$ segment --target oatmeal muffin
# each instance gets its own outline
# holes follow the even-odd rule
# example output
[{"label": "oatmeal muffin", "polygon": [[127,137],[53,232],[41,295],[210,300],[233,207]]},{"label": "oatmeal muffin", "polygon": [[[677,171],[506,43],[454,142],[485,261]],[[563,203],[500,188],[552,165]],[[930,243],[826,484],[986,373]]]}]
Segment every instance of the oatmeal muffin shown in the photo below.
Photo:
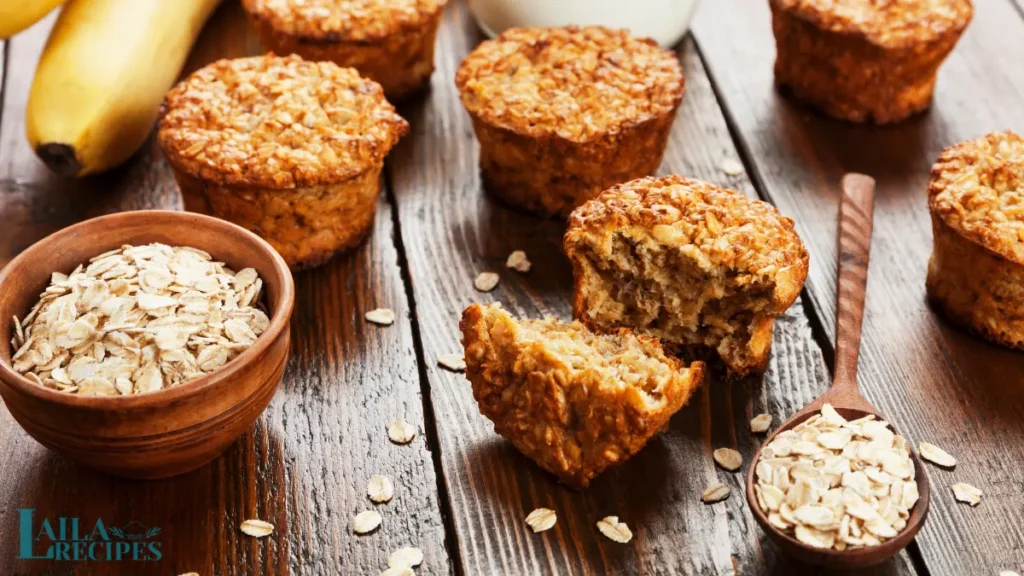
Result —
[{"label": "oatmeal muffin", "polygon": [[294,270],[315,266],[327,260],[338,251],[357,245],[371,228],[379,191],[379,177],[385,155],[408,130],[408,124],[394,112],[377,83],[360,77],[356,71],[327,62],[307,62],[296,56],[280,57],[271,55],[218,61],[199,70],[168,92],[162,107],[157,137],[182,189],[186,209],[225,218],[260,235],[276,248]]},{"label": "oatmeal muffin", "polygon": [[1007,347],[1024,350],[1024,138],[1012,132],[1003,132],[960,143],[945,150],[933,166],[928,191],[934,243],[926,280],[927,293],[931,303],[950,320],[988,340]]},{"label": "oatmeal muffin", "polygon": [[938,68],[953,48],[971,19],[973,12],[971,0],[770,0],[777,51],[775,77],[778,84],[789,89],[794,96],[834,117],[857,122],[869,121],[881,124],[899,121],[930,106]]},{"label": "oatmeal muffin", "polygon": [[775,318],[796,300],[808,272],[809,258],[791,219],[780,215],[774,207],[729,189],[675,175],[661,178],[644,178],[613,187],[573,212],[563,244],[573,266],[575,279],[574,316],[593,329],[603,331],[623,327],[657,338],[674,352],[715,351],[734,375],[766,370]]},{"label": "oatmeal muffin", "polygon": [[702,381],[705,366],[698,361],[687,367],[678,359],[666,355],[657,340],[635,335],[624,329],[611,334],[596,335],[578,322],[566,323],[550,318],[539,320],[515,320],[497,304],[473,304],[464,311],[461,323],[467,375],[482,414],[493,422],[496,432],[507,438],[523,453],[572,488],[582,489],[606,467],[623,462],[640,450],[688,400]]},{"label": "oatmeal muffin", "polygon": [[480,147],[480,166],[485,189],[507,204],[542,215],[566,217],[575,208],[608,186],[655,172],[660,163],[675,114],[683,96],[684,84],[680,63],[672,53],[660,49],[654,41],[634,39],[625,31],[594,27],[512,29],[482,44],[463,61],[455,77],[461,100],[471,116]]},{"label": "oatmeal muffin", "polygon": [[331,61],[343,67],[353,67],[382,86],[388,98],[396,102],[427,83],[434,68],[434,46],[437,29],[447,0],[241,0],[251,25],[266,48],[281,54],[295,54],[312,61]]}]

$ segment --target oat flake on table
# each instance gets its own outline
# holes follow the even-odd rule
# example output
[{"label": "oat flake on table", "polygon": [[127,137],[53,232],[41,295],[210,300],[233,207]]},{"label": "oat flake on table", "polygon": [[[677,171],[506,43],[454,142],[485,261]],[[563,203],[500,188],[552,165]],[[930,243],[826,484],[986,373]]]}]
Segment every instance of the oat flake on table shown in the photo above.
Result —
[{"label": "oat flake on table", "polygon": [[455,372],[464,372],[466,368],[466,364],[463,353],[451,353],[447,354],[442,354],[438,356],[438,364],[442,367]]},{"label": "oat flake on table", "polygon": [[728,485],[717,483],[710,486],[704,490],[701,496],[702,503],[711,504],[723,501],[729,498],[731,491]]},{"label": "oat flake on table", "polygon": [[380,525],[382,521],[381,515],[374,510],[368,510],[359,513],[353,518],[352,527],[353,532],[360,535],[369,533],[377,529]]},{"label": "oat flake on table", "polygon": [[555,511],[544,507],[533,510],[525,519],[525,521],[535,533],[542,532],[551,529],[555,524],[557,520],[557,516]]},{"label": "oat flake on table", "polygon": [[151,244],[140,246],[124,246],[97,256],[67,275],[56,271],[39,301],[22,320],[14,319],[15,330],[13,368],[39,384],[61,391],[86,395],[127,395],[149,392],[176,386],[215,371],[253,344],[269,325],[269,318],[258,306],[264,284],[254,269],[247,268],[234,272],[205,252],[191,248]]},{"label": "oat flake on table", "polygon": [[370,478],[367,487],[367,494],[370,500],[376,503],[385,503],[390,501],[393,497],[393,485],[388,477],[381,475],[375,475]]},{"label": "oat flake on table", "polygon": [[974,486],[966,483],[957,483],[952,485],[952,490],[954,493],[955,499],[961,502],[966,503],[973,507],[978,505],[983,495],[982,491]]},{"label": "oat flake on table", "polygon": [[529,272],[533,264],[529,261],[525,252],[521,250],[514,250],[508,257],[506,261],[506,267],[517,271],[523,273]]},{"label": "oat flake on table", "polygon": [[957,460],[944,450],[933,444],[921,441],[918,446],[920,456],[924,459],[937,465],[948,468],[954,468],[957,464]]},{"label": "oat flake on table", "polygon": [[619,521],[618,516],[608,516],[597,522],[597,527],[600,532],[608,538],[619,543],[627,543],[632,539],[633,535],[628,526],[624,523]]},{"label": "oat flake on table", "polygon": [[393,324],[396,318],[394,311],[387,308],[378,308],[365,313],[365,319],[372,323],[383,326],[388,326]]},{"label": "oat flake on table", "polygon": [[713,459],[723,468],[729,471],[734,471],[739,470],[743,462],[742,456],[736,450],[729,448],[718,448],[713,453]]},{"label": "oat flake on table", "polygon": [[391,422],[388,427],[388,435],[390,440],[397,444],[407,444],[415,438],[416,434],[416,428],[402,419],[398,419]]},{"label": "oat flake on table", "polygon": [[413,569],[409,567],[403,567],[391,567],[381,572],[380,571],[380,576],[415,576],[415,573]]},{"label": "oat flake on table", "polygon": [[762,413],[751,419],[750,423],[751,433],[760,434],[766,432],[770,427],[773,420],[772,414]]},{"label": "oat flake on table", "polygon": [[481,272],[474,280],[474,287],[479,291],[484,292],[488,292],[494,289],[498,285],[500,278],[498,274],[493,272]]},{"label": "oat flake on table", "polygon": [[274,526],[268,522],[257,519],[249,519],[241,523],[240,530],[245,534],[257,538],[261,538],[270,535],[274,530]]},{"label": "oat flake on table", "polygon": [[392,552],[388,559],[388,566],[391,568],[412,568],[420,565],[424,558],[424,554],[419,548],[411,547],[403,547]]}]

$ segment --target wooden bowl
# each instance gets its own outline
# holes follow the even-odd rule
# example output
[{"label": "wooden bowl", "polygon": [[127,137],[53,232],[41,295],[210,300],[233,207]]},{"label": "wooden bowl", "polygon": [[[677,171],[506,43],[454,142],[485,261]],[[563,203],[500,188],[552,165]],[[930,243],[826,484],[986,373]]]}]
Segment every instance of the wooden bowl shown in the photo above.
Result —
[{"label": "wooden bowl", "polygon": [[[249,231],[225,221],[193,213],[166,211],[134,211],[99,217],[63,229],[29,247],[0,271],[0,395],[16,421],[38,442],[73,461],[116,476],[145,479],[161,478],[182,474],[210,462],[250,428],[269,403],[280,382],[290,350],[289,320],[294,302],[294,285],[287,264],[268,243]],[[179,386],[137,396],[115,397],[79,396],[44,388],[14,371],[11,364],[12,316],[24,317],[49,282],[52,271],[69,272],[92,257],[125,244],[154,243],[200,248],[234,269],[253,267],[262,279],[270,325],[253,345],[216,372]]]}]

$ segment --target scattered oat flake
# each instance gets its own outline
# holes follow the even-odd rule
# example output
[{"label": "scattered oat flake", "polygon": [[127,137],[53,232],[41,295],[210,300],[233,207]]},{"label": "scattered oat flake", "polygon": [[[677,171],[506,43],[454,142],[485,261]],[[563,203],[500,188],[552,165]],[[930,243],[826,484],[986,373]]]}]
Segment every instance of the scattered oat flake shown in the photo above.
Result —
[{"label": "scattered oat flake", "polygon": [[390,440],[397,444],[407,444],[415,438],[416,434],[416,428],[402,419],[398,419],[391,422],[388,427],[388,435]]},{"label": "scattered oat flake", "polygon": [[534,533],[542,532],[550,529],[555,525],[557,518],[555,511],[544,507],[533,510],[524,520],[530,526]]},{"label": "scattered oat flake", "polygon": [[463,372],[467,368],[463,353],[450,353],[448,354],[442,354],[438,356],[438,364],[446,369],[457,372]]},{"label": "scattered oat flake", "polygon": [[763,433],[767,431],[771,425],[773,418],[771,414],[763,413],[754,417],[750,422],[751,432],[757,434]]},{"label": "scattered oat flake", "polygon": [[375,475],[370,478],[367,487],[367,494],[370,500],[376,503],[385,503],[390,501],[393,497],[393,485],[388,477],[381,475]]},{"label": "scattered oat flake", "polygon": [[1017,572],[1011,571],[1001,571],[998,576],[1020,576]]},{"label": "scattered oat flake", "polygon": [[743,165],[735,159],[731,158],[726,158],[722,160],[720,167],[728,176],[737,176],[743,173],[744,171]]},{"label": "scattered oat flake", "polygon": [[702,503],[711,504],[726,500],[730,495],[730,487],[721,483],[717,483],[710,486],[704,490],[701,496]]},{"label": "scattered oat flake", "polygon": [[380,573],[380,576],[415,576],[415,573],[413,569],[409,567],[392,567],[394,568],[389,568]]},{"label": "scattered oat flake", "polygon": [[479,291],[484,292],[488,292],[494,289],[498,285],[500,278],[498,274],[493,272],[482,272],[474,279],[474,287]]},{"label": "scattered oat flake", "polygon": [[980,502],[983,492],[972,485],[964,483],[957,483],[952,485],[952,489],[954,493],[956,500],[966,503],[972,506],[977,506]]},{"label": "scattered oat flake", "polygon": [[369,311],[365,315],[365,319],[372,323],[385,326],[393,324],[395,320],[395,314],[393,310],[386,308],[380,308]]},{"label": "scattered oat flake", "polygon": [[381,523],[382,519],[381,515],[377,512],[373,510],[369,510],[358,513],[353,520],[352,529],[355,534],[366,534],[371,532],[378,528]]},{"label": "scattered oat flake", "polygon": [[936,445],[923,441],[919,443],[919,452],[922,458],[933,463],[943,467],[952,468],[957,465],[957,460],[951,455]]},{"label": "scattered oat flake", "polygon": [[508,257],[506,261],[506,267],[513,269],[519,272],[525,273],[530,271],[532,264],[528,259],[526,253],[521,250],[514,250]]},{"label": "scattered oat flake", "polygon": [[261,538],[270,535],[274,530],[274,526],[267,522],[257,519],[250,519],[241,523],[240,530],[245,534],[257,538]]},{"label": "scattered oat flake", "polygon": [[618,516],[608,516],[597,522],[597,528],[603,535],[612,540],[619,543],[627,543],[632,539],[633,535],[628,526],[624,523],[619,521]]},{"label": "scattered oat flake", "polygon": [[424,558],[424,554],[420,549],[413,547],[403,547],[392,552],[388,559],[388,566],[391,568],[412,568],[420,565]]},{"label": "scattered oat flake", "polygon": [[200,575],[196,572],[190,572],[188,573],[184,573],[178,576],[198,576]]},{"label": "scattered oat flake", "polygon": [[713,453],[713,457],[716,463],[723,468],[729,471],[735,471],[739,470],[743,462],[742,456],[736,450],[729,448],[718,448]]}]

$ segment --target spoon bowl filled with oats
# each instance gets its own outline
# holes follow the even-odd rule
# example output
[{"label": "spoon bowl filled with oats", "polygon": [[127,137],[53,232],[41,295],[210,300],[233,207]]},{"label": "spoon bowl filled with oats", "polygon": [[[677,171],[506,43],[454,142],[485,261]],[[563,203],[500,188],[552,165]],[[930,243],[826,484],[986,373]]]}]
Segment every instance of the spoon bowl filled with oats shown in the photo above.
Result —
[{"label": "spoon bowl filled with oats", "polygon": [[907,442],[858,391],[857,369],[871,236],[874,181],[866,176],[849,174],[844,178],[840,214],[838,283],[837,290],[835,368],[833,387],[781,425],[755,454],[747,476],[747,499],[756,520],[782,550],[809,563],[837,568],[856,568],[880,564],[906,547],[918,532],[927,515],[930,495],[929,484],[921,463]]},{"label": "spoon bowl filled with oats", "polygon": [[205,215],[168,211],[134,211],[95,218],[64,229],[30,246],[0,272],[0,395],[17,422],[38,442],[70,459],[113,475],[135,478],[161,478],[186,472],[213,460],[254,423],[270,401],[281,380],[290,348],[289,320],[294,302],[294,285],[286,262],[268,243],[241,227]]}]

